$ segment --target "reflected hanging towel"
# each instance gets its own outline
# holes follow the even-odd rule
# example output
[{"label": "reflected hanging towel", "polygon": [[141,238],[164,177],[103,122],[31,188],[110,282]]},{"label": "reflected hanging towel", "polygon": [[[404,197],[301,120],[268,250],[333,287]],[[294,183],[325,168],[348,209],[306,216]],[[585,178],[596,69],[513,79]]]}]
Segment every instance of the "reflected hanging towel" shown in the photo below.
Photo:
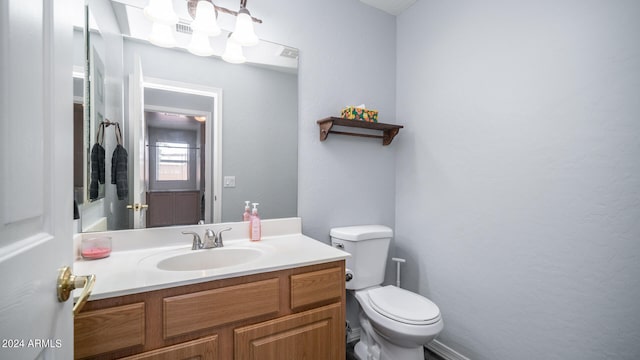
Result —
[{"label": "reflected hanging towel", "polygon": [[76,200],[74,200],[73,211],[73,219],[75,220],[80,219],[80,217],[78,205]]},{"label": "reflected hanging towel", "polygon": [[127,152],[122,145],[118,144],[115,149],[112,157],[111,176],[111,183],[116,185],[117,194],[118,200],[123,200],[127,199],[128,195],[128,156]]},{"label": "reflected hanging towel", "polygon": [[90,178],[91,180],[89,188],[89,198],[92,200],[97,200],[99,192],[98,189],[99,188],[98,184],[105,184],[105,150],[99,143],[95,143],[92,148],[90,157],[91,163],[91,167]]}]

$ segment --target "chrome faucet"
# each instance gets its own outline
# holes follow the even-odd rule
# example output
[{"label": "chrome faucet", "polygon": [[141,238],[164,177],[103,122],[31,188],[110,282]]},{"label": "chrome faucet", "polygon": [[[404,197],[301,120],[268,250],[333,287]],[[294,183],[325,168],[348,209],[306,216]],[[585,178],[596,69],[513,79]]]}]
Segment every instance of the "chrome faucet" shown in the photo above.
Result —
[{"label": "chrome faucet", "polygon": [[224,228],[226,229],[219,230],[217,234],[214,237],[214,247],[222,247],[224,246],[222,237],[222,233],[225,231],[228,231],[232,229],[230,228]]},{"label": "chrome faucet", "polygon": [[193,250],[195,250],[202,249],[203,245],[202,241],[201,241],[200,237],[197,233],[189,231],[183,231],[182,234],[189,235],[193,235],[192,251]]},{"label": "chrome faucet", "polygon": [[205,240],[204,240],[202,248],[204,249],[208,249],[212,248],[219,247],[217,244],[217,237],[213,230],[209,229],[207,229],[204,236]]},{"label": "chrome faucet", "polygon": [[189,231],[183,231],[182,234],[189,235],[193,236],[192,250],[207,249],[223,247],[222,232],[227,231],[232,229],[230,228],[226,228],[221,230],[216,234],[213,230],[207,229],[204,236],[205,240],[203,242],[200,237],[197,233]]}]

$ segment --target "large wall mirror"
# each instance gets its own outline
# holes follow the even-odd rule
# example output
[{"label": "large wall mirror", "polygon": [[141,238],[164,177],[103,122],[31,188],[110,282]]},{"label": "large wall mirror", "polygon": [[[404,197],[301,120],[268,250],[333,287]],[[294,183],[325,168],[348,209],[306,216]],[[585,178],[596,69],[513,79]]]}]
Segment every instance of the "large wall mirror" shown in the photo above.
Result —
[{"label": "large wall mirror", "polygon": [[[132,0],[89,0],[86,5],[81,0],[76,3],[82,18],[76,21],[74,40],[74,107],[75,111],[74,192],[79,211],[77,231],[84,232],[217,222],[241,221],[245,201],[258,202],[262,219],[297,216],[297,122],[298,110],[297,49],[263,40],[256,46],[243,49],[248,62],[241,64],[226,63],[217,55],[203,57],[194,55],[185,50],[190,39],[188,25],[191,21],[186,0],[174,0],[174,8],[180,19],[175,48],[164,48],[153,45],[146,40],[151,30],[151,22],[144,17],[143,8],[148,1]],[[222,54],[230,25],[236,19],[218,16],[224,34],[210,39],[215,54]],[[104,151],[102,163],[94,154],[98,144]],[[101,174],[100,165],[104,168],[104,180],[95,181]],[[119,149],[124,149],[125,161]]]}]

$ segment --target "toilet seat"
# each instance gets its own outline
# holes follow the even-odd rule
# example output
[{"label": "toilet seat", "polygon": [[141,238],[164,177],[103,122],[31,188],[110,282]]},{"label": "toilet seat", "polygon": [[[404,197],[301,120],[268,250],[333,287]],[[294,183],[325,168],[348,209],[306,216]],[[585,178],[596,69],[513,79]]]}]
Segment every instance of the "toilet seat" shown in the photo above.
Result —
[{"label": "toilet seat", "polygon": [[382,315],[393,320],[407,324],[414,325],[427,325],[435,323],[440,320],[440,312],[438,307],[428,299],[410,291],[393,286],[386,286],[369,290],[368,294],[371,306],[373,310]]},{"label": "toilet seat", "polygon": [[[442,331],[444,325],[438,307],[429,301],[436,308],[435,317],[429,320],[419,319],[423,317],[431,317],[435,315],[419,316],[402,314],[398,308],[405,306],[405,312],[409,305],[404,305],[404,291],[411,295],[409,302],[416,299],[414,298],[429,300],[419,295],[390,285],[389,289],[383,290],[382,286],[356,291],[355,296],[362,310],[361,316],[369,321],[376,334],[380,336],[396,346],[407,348],[420,347],[431,340]],[[375,295],[377,289],[383,296],[377,299],[377,305],[374,305],[370,293],[374,292],[374,298],[379,297]],[[422,308],[425,303],[418,299],[418,308]],[[391,303],[386,305],[383,299]],[[399,313],[404,316],[392,315]]]}]

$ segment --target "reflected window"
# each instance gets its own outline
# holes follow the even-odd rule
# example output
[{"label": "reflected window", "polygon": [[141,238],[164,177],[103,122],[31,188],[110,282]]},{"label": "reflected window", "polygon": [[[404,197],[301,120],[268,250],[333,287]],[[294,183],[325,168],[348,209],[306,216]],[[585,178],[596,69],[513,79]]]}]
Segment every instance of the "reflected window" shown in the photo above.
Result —
[{"label": "reflected window", "polygon": [[185,143],[163,142],[156,142],[156,157],[159,161],[156,161],[156,177],[157,181],[189,181],[189,144]]}]

